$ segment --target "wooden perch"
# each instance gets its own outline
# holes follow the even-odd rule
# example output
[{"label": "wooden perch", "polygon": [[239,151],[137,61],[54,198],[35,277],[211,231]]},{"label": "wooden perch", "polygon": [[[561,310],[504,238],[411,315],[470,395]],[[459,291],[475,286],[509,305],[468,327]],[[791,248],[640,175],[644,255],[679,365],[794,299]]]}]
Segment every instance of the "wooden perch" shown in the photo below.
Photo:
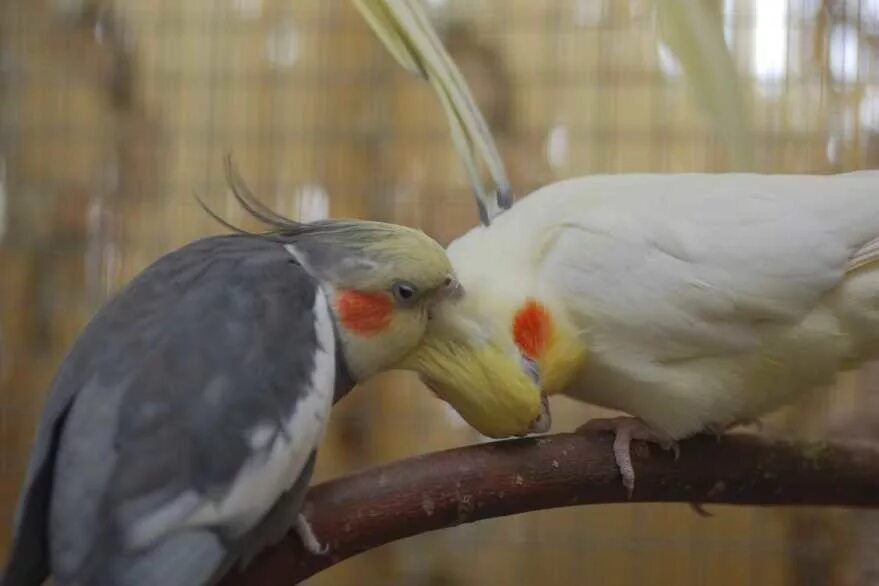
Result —
[{"label": "wooden perch", "polygon": [[[326,556],[307,555],[294,534],[261,554],[242,573],[234,569],[221,584],[225,586],[288,586],[359,553],[402,538],[463,523],[541,509],[588,504],[629,502],[612,456],[610,435],[565,434],[490,443],[424,455],[319,484],[310,490],[304,511],[320,541],[331,546]],[[637,442],[632,446],[637,485],[631,502],[689,502],[752,505],[804,505],[862,507],[879,507],[879,450],[871,447],[821,443],[799,444],[746,435],[728,435],[718,439],[701,436],[682,442],[679,460],[655,446]]]}]

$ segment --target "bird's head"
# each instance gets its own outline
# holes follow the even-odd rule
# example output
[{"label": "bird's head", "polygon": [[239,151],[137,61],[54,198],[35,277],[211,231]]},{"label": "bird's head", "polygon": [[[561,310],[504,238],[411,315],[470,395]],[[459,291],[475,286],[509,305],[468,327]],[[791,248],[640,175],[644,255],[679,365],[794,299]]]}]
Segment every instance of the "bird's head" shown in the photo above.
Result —
[{"label": "bird's head", "polygon": [[430,315],[445,301],[460,295],[460,286],[443,248],[423,232],[399,225],[359,220],[330,220],[311,224],[306,228],[300,228],[288,250],[307,270],[321,282],[330,299],[342,343],[343,353],[350,373],[359,381],[389,367],[414,348],[425,332]]},{"label": "bird's head", "polygon": [[561,390],[562,382],[582,361],[582,351],[579,344],[570,343],[554,322],[550,311],[535,300],[526,300],[513,312],[503,300],[486,295],[476,287],[472,292],[465,284],[466,294],[454,303],[445,304],[434,313],[426,334],[416,349],[404,358],[399,367],[417,371],[425,383],[440,397],[452,405],[468,423],[486,436],[502,437],[547,431],[551,421],[545,395]]},{"label": "bird's head", "polygon": [[554,379],[560,372],[559,366],[569,369],[582,358],[575,347],[557,339],[549,313],[536,302],[527,302],[522,310],[510,317],[502,301],[467,290],[463,298],[444,305],[435,312],[423,340],[397,367],[417,371],[423,380],[438,396],[446,401],[471,425],[483,434],[494,438],[545,432],[549,429],[551,419],[546,401],[546,382],[554,387],[558,385]]},{"label": "bird's head", "polygon": [[[238,203],[255,219],[270,228],[261,236],[278,240],[308,273],[319,281],[330,301],[349,374],[358,382],[390,367],[415,347],[425,332],[430,313],[446,300],[460,295],[460,287],[445,251],[437,242],[420,231],[400,225],[364,220],[335,219],[303,223],[285,217],[265,206],[251,191],[234,167],[231,156],[226,156],[225,163],[227,185]],[[198,199],[204,210],[221,224],[239,233],[252,234],[225,221]]]}]

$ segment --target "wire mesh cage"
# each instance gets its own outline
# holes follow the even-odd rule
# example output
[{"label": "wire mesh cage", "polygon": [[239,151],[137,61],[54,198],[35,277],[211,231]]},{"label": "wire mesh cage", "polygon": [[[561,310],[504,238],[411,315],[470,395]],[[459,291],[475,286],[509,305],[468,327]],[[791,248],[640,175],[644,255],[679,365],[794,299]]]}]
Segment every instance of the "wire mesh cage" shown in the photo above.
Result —
[{"label": "wire mesh cage", "polygon": [[[287,216],[306,220],[346,216],[388,220],[422,228],[445,244],[477,222],[476,211],[438,104],[425,86],[401,71],[348,2],[259,0],[8,0],[0,6],[0,482],[0,524],[9,527],[40,407],[55,368],[90,315],[117,288],[158,256],[197,237],[223,231],[195,202],[196,193],[234,224],[249,224],[223,183],[222,160],[230,152],[259,198]],[[600,173],[726,171],[825,173],[879,167],[879,2],[872,0],[429,0],[424,4],[472,88],[505,157],[517,196],[563,177]],[[879,525],[874,515],[829,511],[713,508],[713,518],[700,518],[684,505],[623,505],[548,511],[461,527],[400,542],[356,558],[310,580],[310,584],[643,584],[875,584],[879,574],[874,555]],[[317,480],[415,454],[481,440],[409,374],[390,373],[356,391],[336,409],[318,464]],[[867,372],[845,378],[832,394],[823,393],[770,419],[768,427],[796,435],[870,434],[879,428],[879,403],[867,392],[874,377]],[[554,406],[556,429],[570,430],[598,411],[560,399]]]}]

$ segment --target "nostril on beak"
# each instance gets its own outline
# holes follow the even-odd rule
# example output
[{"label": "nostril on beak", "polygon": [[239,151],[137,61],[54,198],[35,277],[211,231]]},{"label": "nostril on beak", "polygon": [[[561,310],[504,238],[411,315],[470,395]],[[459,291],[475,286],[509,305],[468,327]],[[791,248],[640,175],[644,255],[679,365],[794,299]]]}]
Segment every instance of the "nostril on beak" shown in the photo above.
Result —
[{"label": "nostril on beak", "polygon": [[464,293],[463,288],[458,280],[453,277],[449,276],[445,280],[437,295],[437,299],[440,301],[445,300],[450,300],[454,301],[460,299]]},{"label": "nostril on beak", "polygon": [[452,300],[458,300],[462,298],[464,294],[464,288],[458,280],[453,278],[449,278],[448,281],[447,288],[449,292],[447,297]]}]

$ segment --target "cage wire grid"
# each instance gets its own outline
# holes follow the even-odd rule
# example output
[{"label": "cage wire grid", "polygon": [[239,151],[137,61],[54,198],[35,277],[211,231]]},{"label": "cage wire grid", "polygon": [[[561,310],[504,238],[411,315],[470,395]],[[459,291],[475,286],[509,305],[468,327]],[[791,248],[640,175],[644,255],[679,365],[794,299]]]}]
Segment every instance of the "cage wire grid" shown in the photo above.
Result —
[{"label": "cage wire grid", "polygon": [[[220,163],[229,152],[260,199],[292,217],[354,216],[394,221],[419,227],[446,243],[476,223],[476,211],[440,111],[431,92],[399,70],[348,2],[312,0],[154,0],[10,0],[0,6],[0,242],[0,357],[0,524],[9,527],[41,403],[55,369],[79,330],[107,295],[160,255],[194,238],[223,231],[194,202],[195,192],[231,222],[251,227],[226,190]],[[720,66],[688,68],[681,32],[662,28],[670,0],[431,0],[424,3],[472,87],[497,139],[518,196],[556,179],[589,173],[727,171],[736,167],[729,113],[740,116],[755,171],[828,173],[879,166],[879,6],[876,0],[698,0],[715,39],[723,38],[737,73],[733,80]],[[869,584],[868,544],[877,537],[876,520],[837,511],[714,508],[715,518],[699,519],[686,506],[634,505],[549,511],[476,524],[410,539],[352,560],[310,580],[308,584],[580,584],[584,579],[603,584]],[[481,440],[411,377],[395,372],[361,388],[336,409],[318,467],[318,480],[406,456]],[[832,394],[820,394],[769,421],[771,431],[813,436],[853,429],[852,416],[876,423],[879,410],[867,397],[873,375],[847,376]],[[568,430],[599,411],[561,399],[554,403],[555,430]],[[730,92],[740,92],[742,103],[729,105]],[[0,552],[9,546],[3,531]]]}]

